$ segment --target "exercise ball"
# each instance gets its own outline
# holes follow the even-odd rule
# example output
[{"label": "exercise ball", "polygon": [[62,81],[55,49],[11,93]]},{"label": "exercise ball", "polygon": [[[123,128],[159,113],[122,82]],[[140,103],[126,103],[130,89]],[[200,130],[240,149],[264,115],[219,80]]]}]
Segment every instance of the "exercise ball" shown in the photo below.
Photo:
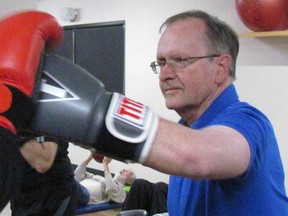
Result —
[{"label": "exercise ball", "polygon": [[236,9],[239,16],[244,25],[253,31],[265,31],[286,30],[288,27],[288,0],[236,0]]},{"label": "exercise ball", "polygon": [[100,163],[102,163],[104,158],[104,155],[101,154],[96,151],[92,151],[92,156],[94,160]]}]

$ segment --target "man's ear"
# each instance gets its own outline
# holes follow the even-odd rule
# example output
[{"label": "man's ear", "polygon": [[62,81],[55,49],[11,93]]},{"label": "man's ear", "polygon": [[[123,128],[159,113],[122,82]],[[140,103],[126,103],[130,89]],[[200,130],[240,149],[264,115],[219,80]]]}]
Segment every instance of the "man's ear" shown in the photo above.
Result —
[{"label": "man's ear", "polygon": [[223,83],[229,75],[231,66],[232,66],[232,58],[231,56],[227,54],[224,54],[218,57],[218,70],[217,74],[216,81],[218,84]]}]

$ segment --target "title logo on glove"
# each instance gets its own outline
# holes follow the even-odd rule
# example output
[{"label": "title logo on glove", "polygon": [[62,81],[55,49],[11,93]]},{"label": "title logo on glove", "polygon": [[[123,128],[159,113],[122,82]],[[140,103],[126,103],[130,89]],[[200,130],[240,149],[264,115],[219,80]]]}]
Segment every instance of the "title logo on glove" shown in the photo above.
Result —
[{"label": "title logo on glove", "polygon": [[117,105],[118,108],[114,114],[119,118],[121,118],[129,122],[131,122],[137,125],[142,126],[143,124],[146,111],[145,106],[142,104],[138,102],[132,100],[123,96],[119,98],[118,107]]},{"label": "title logo on glove", "polygon": [[145,141],[149,136],[149,132],[153,127],[155,120],[155,116],[153,112],[146,106],[141,103],[137,102],[117,93],[113,93],[109,108],[106,117],[106,121],[105,119],[107,129],[111,134],[119,139],[123,140],[127,142],[138,144]]}]

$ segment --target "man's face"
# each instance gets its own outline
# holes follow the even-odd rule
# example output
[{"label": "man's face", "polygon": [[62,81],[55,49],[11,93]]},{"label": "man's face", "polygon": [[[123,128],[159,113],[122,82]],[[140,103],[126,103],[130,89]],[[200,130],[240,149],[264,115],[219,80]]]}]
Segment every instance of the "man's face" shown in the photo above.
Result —
[{"label": "man's face", "polygon": [[[181,68],[176,70],[172,69],[165,65],[159,75],[159,82],[162,93],[166,101],[166,105],[168,109],[173,109],[180,114],[192,109],[197,110],[205,109],[206,103],[209,103],[210,98],[216,90],[217,86],[215,82],[216,71],[214,62],[217,58],[210,59],[208,58],[204,58],[193,63],[187,64],[185,68]],[[171,59],[172,58],[185,58],[190,57],[205,56],[213,54],[209,49],[204,35],[205,29],[204,23],[198,19],[191,19],[187,20],[178,21],[167,28],[163,33],[158,43],[157,58],[158,61]]]},{"label": "man's face", "polygon": [[123,184],[126,184],[128,179],[129,179],[130,175],[131,175],[131,171],[127,169],[122,169],[121,171],[115,174],[114,180]]}]

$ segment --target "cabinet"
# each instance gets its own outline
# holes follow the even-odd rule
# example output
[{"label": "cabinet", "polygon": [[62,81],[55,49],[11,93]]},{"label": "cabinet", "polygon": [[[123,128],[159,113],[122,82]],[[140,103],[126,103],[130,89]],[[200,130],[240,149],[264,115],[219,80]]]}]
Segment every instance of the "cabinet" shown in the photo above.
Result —
[{"label": "cabinet", "polygon": [[57,54],[69,59],[82,67],[102,82],[106,87],[107,91],[114,92],[118,92],[124,94],[125,84],[124,64],[125,58],[125,21],[117,21],[115,22],[109,22],[92,24],[69,26],[64,27],[64,41],[55,52]]}]

